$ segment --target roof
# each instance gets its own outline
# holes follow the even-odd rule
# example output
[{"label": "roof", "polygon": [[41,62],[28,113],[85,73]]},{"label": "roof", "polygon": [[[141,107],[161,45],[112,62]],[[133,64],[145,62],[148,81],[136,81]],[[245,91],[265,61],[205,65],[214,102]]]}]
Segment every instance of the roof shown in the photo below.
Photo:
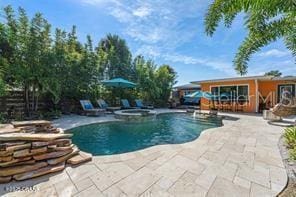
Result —
[{"label": "roof", "polygon": [[194,84],[190,83],[192,84],[188,84],[177,86],[175,86],[174,89],[178,89],[181,90],[184,89],[182,90],[187,89],[199,89],[200,87],[200,85],[196,84]]},{"label": "roof", "polygon": [[282,77],[266,76],[262,75],[260,76],[256,76],[238,77],[229,78],[217,79],[208,80],[194,81],[190,83],[195,84],[208,83],[219,82],[238,81],[251,80],[267,81],[280,80],[296,80],[296,76],[288,76]]}]

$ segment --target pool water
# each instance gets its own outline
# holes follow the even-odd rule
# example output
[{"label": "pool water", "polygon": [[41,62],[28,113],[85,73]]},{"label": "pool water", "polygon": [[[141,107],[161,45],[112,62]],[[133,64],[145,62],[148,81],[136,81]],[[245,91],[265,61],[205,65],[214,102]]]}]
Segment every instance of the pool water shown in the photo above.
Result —
[{"label": "pool water", "polygon": [[203,130],[220,126],[222,124],[221,120],[215,119],[197,119],[188,114],[162,114],[155,117],[155,119],[150,119],[139,121],[125,121],[94,124],[87,125],[74,128],[68,131],[74,134],[72,138],[74,144],[75,144],[82,150],[93,154],[94,155],[109,155],[129,152],[161,144],[178,144],[188,142],[198,138]]}]

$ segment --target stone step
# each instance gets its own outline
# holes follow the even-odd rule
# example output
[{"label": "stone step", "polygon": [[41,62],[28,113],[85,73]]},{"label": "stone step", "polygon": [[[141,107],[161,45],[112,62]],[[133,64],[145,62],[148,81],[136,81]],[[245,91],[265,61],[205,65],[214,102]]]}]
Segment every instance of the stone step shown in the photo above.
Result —
[{"label": "stone step", "polygon": [[67,163],[72,165],[76,165],[82,163],[87,162],[92,160],[92,156],[91,154],[80,151],[79,154],[67,160]]},{"label": "stone step", "polygon": [[20,180],[24,180],[40,176],[51,173],[60,171],[64,169],[65,167],[65,162],[62,162],[62,163],[52,166],[52,165],[40,168],[36,170],[24,173],[18,174],[13,176],[14,179],[20,181]]},{"label": "stone step", "polygon": [[46,133],[38,134],[32,133],[34,134],[28,133],[12,133],[8,134],[4,134],[0,135],[0,141],[5,141],[3,142],[10,141],[20,140],[27,141],[50,141],[62,138],[71,138],[72,136],[72,134],[60,134]]},{"label": "stone step", "polygon": [[76,147],[72,150],[74,151],[70,153],[61,157],[56,158],[47,160],[47,163],[51,165],[54,165],[59,163],[64,162],[69,159],[78,154],[79,153],[79,149]]},{"label": "stone step", "polygon": [[33,158],[36,160],[44,160],[54,158],[60,157],[68,154],[72,152],[74,150],[72,149],[64,151],[51,152],[38,155],[34,155]]},{"label": "stone step", "polygon": [[46,162],[39,162],[32,165],[28,165],[16,166],[10,167],[0,168],[0,176],[9,176],[31,171],[36,170],[40,168],[44,167],[48,165]]}]

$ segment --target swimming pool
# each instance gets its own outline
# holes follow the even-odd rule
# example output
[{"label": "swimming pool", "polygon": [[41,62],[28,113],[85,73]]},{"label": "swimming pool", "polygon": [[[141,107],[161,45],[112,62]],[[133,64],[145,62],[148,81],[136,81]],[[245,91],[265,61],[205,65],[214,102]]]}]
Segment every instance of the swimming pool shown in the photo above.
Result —
[{"label": "swimming pool", "polygon": [[125,121],[93,124],[77,127],[67,131],[73,133],[72,141],[82,150],[93,154],[94,155],[109,155],[129,152],[161,144],[178,144],[188,142],[198,138],[201,132],[206,129],[217,127],[222,125],[221,119],[196,119],[190,114],[175,113],[171,114],[165,114],[157,115],[154,119],[150,119],[139,121]]}]

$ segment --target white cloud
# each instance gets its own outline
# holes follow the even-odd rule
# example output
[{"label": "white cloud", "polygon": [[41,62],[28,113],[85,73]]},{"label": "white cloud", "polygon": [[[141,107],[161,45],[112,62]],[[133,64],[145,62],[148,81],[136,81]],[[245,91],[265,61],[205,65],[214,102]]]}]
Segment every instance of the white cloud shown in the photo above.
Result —
[{"label": "white cloud", "polygon": [[152,11],[149,7],[145,6],[142,6],[133,11],[133,15],[136,16],[140,17],[141,18],[145,17],[150,15]]},{"label": "white cloud", "polygon": [[146,54],[144,55],[148,58],[150,58],[154,59],[156,57],[160,57],[161,54],[158,48],[150,45],[145,45],[141,47],[135,52],[135,55],[141,55]]},{"label": "white cloud", "polygon": [[284,57],[290,55],[290,52],[288,51],[283,51],[276,49],[272,49],[267,51],[259,53],[258,52],[258,56],[263,57]]},{"label": "white cloud", "polygon": [[[124,34],[130,37],[140,45],[144,47],[152,44],[158,47],[161,52],[174,51],[174,49],[190,41],[197,32],[198,29],[189,25],[184,25],[185,19],[195,18],[199,16],[203,16],[203,14],[199,12],[201,7],[207,6],[204,2],[207,0],[189,0],[185,1],[173,0],[164,0],[160,1],[150,0],[110,0],[105,7],[109,14],[115,18],[121,23],[125,25],[123,30]],[[100,5],[108,0],[80,0],[85,3],[94,4]]]},{"label": "white cloud", "polygon": [[226,62],[222,60],[208,59],[209,58],[193,57],[184,55],[176,54],[167,54],[162,57],[165,59],[165,60],[173,62],[177,62],[185,64],[190,64],[195,65],[208,67],[215,70],[225,73],[228,75],[235,75],[235,72],[232,66],[232,63]]}]

